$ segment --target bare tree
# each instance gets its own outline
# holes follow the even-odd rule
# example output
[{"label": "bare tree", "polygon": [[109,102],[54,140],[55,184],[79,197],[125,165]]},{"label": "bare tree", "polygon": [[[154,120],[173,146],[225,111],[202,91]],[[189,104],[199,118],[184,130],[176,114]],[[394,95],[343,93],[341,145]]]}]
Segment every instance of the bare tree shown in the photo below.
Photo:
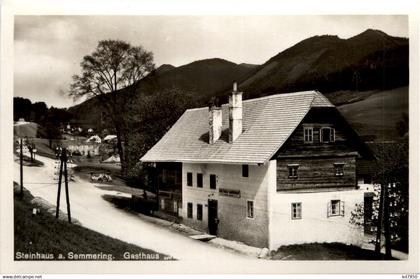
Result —
[{"label": "bare tree", "polygon": [[125,153],[123,145],[128,145],[129,135],[124,112],[125,102],[118,97],[119,90],[124,88],[128,91],[135,92],[137,82],[143,78],[155,68],[153,61],[153,53],[145,50],[142,46],[132,46],[126,42],[118,40],[102,40],[91,55],[84,56],[80,65],[82,70],[80,75],[73,75],[73,82],[70,87],[70,95],[76,98],[86,97],[87,98],[97,97],[109,116],[116,133],[117,139],[117,147],[121,162],[121,169],[124,176],[127,171],[127,163],[128,157]]}]

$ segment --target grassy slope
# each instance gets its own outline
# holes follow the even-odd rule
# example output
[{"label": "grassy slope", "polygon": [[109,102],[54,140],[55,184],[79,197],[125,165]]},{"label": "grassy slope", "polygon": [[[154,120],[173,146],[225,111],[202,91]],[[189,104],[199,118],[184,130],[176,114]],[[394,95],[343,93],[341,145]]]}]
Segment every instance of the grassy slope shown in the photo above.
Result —
[{"label": "grassy slope", "polygon": [[[48,139],[38,138],[34,138],[33,141],[37,150],[37,155],[39,155],[55,159],[56,158],[54,150],[50,149],[49,147],[49,143]],[[54,143],[60,142],[59,141],[59,140],[55,140]]]},{"label": "grassy slope", "polygon": [[341,90],[327,93],[323,93],[333,104],[337,106],[341,106],[347,104],[358,102],[364,100],[374,94],[380,93],[383,91],[377,90],[371,90],[363,91],[357,92],[359,91],[345,90]]},{"label": "grassy slope", "polygon": [[408,113],[408,87],[401,87],[395,89],[377,92],[360,101],[339,106],[338,109],[349,122],[358,132],[361,136],[374,135],[376,136],[375,141],[394,140],[398,138],[399,136],[396,129],[396,124],[402,117],[402,113]]},{"label": "grassy slope", "polygon": [[[93,253],[91,254],[101,253],[112,254],[115,260],[123,260],[123,252],[129,252],[134,254],[141,253],[147,253],[155,255],[157,252],[146,249],[109,237],[74,224],[70,224],[64,221],[57,220],[51,215],[43,209],[36,216],[32,216],[32,206],[29,201],[33,198],[29,192],[25,191],[23,201],[17,196],[14,200],[15,252],[32,253],[50,253],[54,254],[56,260],[59,253],[66,256],[68,252],[79,253]],[[165,255],[159,253],[159,259],[163,260]]]}]

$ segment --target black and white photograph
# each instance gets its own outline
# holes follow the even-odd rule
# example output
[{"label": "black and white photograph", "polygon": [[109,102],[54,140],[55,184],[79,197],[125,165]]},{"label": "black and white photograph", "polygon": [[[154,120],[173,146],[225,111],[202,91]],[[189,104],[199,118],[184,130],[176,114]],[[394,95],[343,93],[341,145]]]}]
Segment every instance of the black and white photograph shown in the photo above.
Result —
[{"label": "black and white photograph", "polygon": [[[410,77],[413,39],[410,35],[410,16],[406,14],[312,14],[288,15],[216,14],[154,15],[82,14],[15,14],[13,18],[13,65],[10,102],[11,133],[8,137],[12,161],[2,162],[2,187],[10,190],[9,201],[11,241],[6,244],[13,253],[6,256],[17,265],[36,263],[85,265],[114,262],[136,266],[159,261],[162,271],[171,264],[200,262],[209,266],[195,272],[202,273],[213,263],[240,263],[255,262],[275,266],[296,264],[293,274],[307,263],[377,263],[372,272],[381,273],[381,265],[398,264],[402,267],[411,260],[418,260],[418,221],[410,222],[414,216],[418,218],[418,193],[413,201],[411,187],[418,187],[410,177],[412,149],[409,143],[412,133],[409,107],[413,91]],[[5,166],[12,180],[4,184]],[[245,272],[238,267],[232,268],[235,273]],[[281,267],[271,272],[282,273]]]}]

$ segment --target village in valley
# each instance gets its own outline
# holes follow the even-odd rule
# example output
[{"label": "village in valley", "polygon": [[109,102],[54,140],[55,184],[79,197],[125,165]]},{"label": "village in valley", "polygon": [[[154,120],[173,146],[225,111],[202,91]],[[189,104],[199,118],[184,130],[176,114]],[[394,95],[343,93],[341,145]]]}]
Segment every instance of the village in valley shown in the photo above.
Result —
[{"label": "village in valley", "polygon": [[[335,35],[317,34],[289,45],[259,64],[234,63],[220,58],[198,60],[179,66],[167,64],[154,65],[159,53],[140,43],[117,39],[101,39],[71,63],[80,65],[69,79],[68,95],[79,102],[64,108],[58,108],[37,100],[14,93],[14,151],[15,260],[196,260],[204,255],[208,261],[225,259],[294,260],[407,260],[409,256],[408,215],[408,39],[375,29],[366,29],[344,39]],[[25,39],[25,31],[14,40]]]}]

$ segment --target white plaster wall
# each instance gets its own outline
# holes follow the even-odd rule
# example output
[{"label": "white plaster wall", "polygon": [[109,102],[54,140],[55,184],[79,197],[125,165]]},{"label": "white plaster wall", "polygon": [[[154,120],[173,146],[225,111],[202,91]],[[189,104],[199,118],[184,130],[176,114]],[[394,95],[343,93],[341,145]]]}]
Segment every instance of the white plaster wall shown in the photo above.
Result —
[{"label": "white plaster wall", "polygon": [[[361,246],[363,241],[363,228],[354,226],[349,223],[351,213],[354,209],[356,204],[364,202],[364,195],[365,189],[342,191],[303,193],[276,192],[275,188],[270,188],[269,202],[270,208],[270,218],[269,231],[270,235],[269,246],[269,250],[274,250],[283,245],[299,244],[306,243],[325,243],[338,242]],[[344,201],[345,205],[345,212],[344,216],[335,216],[327,217],[328,202],[336,199]],[[291,215],[291,203],[302,202],[302,219],[292,220]]]},{"label": "white plaster wall", "polygon": [[[208,199],[214,199],[218,200],[219,236],[225,238],[240,241],[255,246],[268,247],[268,232],[267,189],[271,188],[275,189],[275,184],[276,170],[275,161],[262,166],[249,165],[249,177],[242,177],[242,165],[214,164],[197,164],[183,163],[182,172],[182,210],[180,210],[180,214],[186,224],[207,232],[208,228],[208,209],[207,207]],[[219,189],[221,188],[240,190],[241,194],[241,198],[219,196]],[[247,219],[246,204],[247,200],[254,200],[254,219]],[[210,189],[210,174],[217,174],[217,185],[216,190]],[[197,203],[203,204],[203,221],[197,221]],[[187,218],[187,202],[193,202],[193,218]],[[203,188],[197,188],[197,173],[203,173]],[[188,172],[193,172],[193,187],[186,185]]]}]

